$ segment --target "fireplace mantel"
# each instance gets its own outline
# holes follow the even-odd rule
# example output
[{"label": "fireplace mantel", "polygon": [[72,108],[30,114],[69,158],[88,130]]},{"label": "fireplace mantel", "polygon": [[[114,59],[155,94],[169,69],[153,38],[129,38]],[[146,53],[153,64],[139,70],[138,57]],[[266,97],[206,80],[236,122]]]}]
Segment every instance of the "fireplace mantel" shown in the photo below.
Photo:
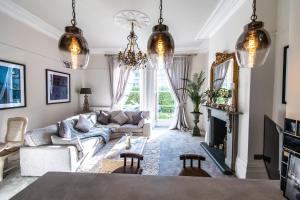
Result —
[{"label": "fireplace mantel", "polygon": [[227,131],[226,138],[225,161],[225,164],[233,171],[235,171],[235,162],[237,154],[238,132],[238,127],[239,117],[242,113],[241,112],[237,112],[227,111],[212,107],[206,106],[205,106],[207,110],[207,120],[209,125],[205,140],[207,144],[211,147],[214,145],[211,142],[211,119],[216,118],[225,122],[226,122],[226,133]]}]

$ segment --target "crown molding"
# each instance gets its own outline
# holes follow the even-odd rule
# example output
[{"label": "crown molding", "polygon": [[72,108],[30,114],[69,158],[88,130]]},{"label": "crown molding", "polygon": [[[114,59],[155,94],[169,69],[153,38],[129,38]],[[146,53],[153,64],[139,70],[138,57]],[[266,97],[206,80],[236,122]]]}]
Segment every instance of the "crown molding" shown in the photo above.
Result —
[{"label": "crown molding", "polygon": [[212,37],[229,19],[247,0],[220,0],[219,4],[217,6],[202,28],[198,34],[195,39],[198,40],[204,39],[208,39]]},{"label": "crown molding", "polygon": [[0,12],[1,12],[21,22],[26,24],[35,29],[41,32],[54,39],[58,40],[63,33],[59,30],[53,26],[49,24],[40,18],[32,14],[32,13],[18,5],[10,0],[0,0]]},{"label": "crown molding", "polygon": [[[175,54],[178,53],[192,53],[190,54],[197,53],[202,53],[207,51],[208,50],[208,46],[205,39],[205,42],[202,43],[205,45],[202,45],[202,44],[196,47],[181,47],[175,48]],[[90,53],[91,55],[96,54],[117,54],[120,50],[122,48],[90,48]]]}]

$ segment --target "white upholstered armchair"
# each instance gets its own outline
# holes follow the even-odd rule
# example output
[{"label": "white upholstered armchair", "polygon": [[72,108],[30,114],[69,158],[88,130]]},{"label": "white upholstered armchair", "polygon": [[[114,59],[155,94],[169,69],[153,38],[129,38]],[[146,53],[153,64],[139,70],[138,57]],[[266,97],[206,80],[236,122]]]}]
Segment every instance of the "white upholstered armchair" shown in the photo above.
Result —
[{"label": "white upholstered armchair", "polygon": [[24,139],[24,135],[26,131],[28,120],[26,117],[16,117],[12,118],[8,118],[7,123],[7,129],[4,143],[0,143],[0,181],[2,181],[3,177],[3,171],[5,159],[10,155],[18,151],[21,146],[23,145]]}]

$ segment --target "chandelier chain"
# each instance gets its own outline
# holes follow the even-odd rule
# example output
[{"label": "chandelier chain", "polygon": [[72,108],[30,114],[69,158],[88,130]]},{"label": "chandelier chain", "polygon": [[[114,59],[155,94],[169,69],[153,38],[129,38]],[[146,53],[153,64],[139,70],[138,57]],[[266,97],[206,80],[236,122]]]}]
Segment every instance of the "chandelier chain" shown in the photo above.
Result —
[{"label": "chandelier chain", "polygon": [[72,17],[73,17],[71,21],[72,26],[76,26],[77,24],[76,19],[75,4],[75,0],[72,0]]},{"label": "chandelier chain", "polygon": [[253,12],[251,18],[252,22],[255,22],[257,20],[256,9],[256,0],[253,0],[253,2],[252,6]]},{"label": "chandelier chain", "polygon": [[163,9],[162,0],[160,0],[160,7],[159,5],[160,13],[160,18],[158,19],[158,23],[161,24],[163,23],[162,11]]}]

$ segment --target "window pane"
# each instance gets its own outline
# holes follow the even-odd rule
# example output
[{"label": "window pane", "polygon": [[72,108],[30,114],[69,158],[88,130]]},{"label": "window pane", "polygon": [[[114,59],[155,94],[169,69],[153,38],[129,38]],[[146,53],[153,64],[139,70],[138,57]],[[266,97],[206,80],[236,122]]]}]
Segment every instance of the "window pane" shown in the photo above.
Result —
[{"label": "window pane", "polygon": [[127,86],[125,90],[125,94],[123,100],[123,104],[122,109],[127,110],[139,110],[140,108],[140,71],[137,70],[132,73],[128,81]]}]

